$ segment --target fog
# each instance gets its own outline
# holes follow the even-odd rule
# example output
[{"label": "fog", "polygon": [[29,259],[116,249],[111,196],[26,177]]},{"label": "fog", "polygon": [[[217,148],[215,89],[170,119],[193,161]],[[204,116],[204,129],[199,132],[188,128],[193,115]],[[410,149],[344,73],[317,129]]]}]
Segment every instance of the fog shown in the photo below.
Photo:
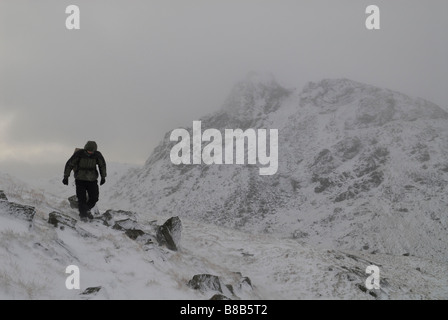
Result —
[{"label": "fog", "polygon": [[[446,39],[448,2],[444,0],[416,1],[409,0],[375,1],[381,12],[381,30],[367,30],[365,9],[371,1],[334,0],[316,1],[282,0],[179,0],[175,1],[97,0],[64,1],[60,0],[0,0],[0,172],[43,175],[48,173],[42,167],[58,166],[62,178],[63,166],[75,147],[83,147],[87,140],[95,140],[108,161],[142,164],[167,132],[181,126],[191,125],[192,121],[219,109],[233,86],[251,71],[272,73],[281,85],[290,88],[300,88],[308,81],[318,81],[324,78],[346,78],[402,92],[413,97],[422,97],[446,108],[448,99],[448,43]],[[65,9],[71,3],[80,7],[80,30],[67,30]]]}]

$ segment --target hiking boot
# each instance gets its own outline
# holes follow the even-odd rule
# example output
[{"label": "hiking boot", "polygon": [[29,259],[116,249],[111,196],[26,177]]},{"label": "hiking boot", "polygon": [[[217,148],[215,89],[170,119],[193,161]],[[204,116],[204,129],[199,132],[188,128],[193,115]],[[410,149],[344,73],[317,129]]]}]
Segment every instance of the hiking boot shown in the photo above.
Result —
[{"label": "hiking boot", "polygon": [[83,222],[87,222],[88,221],[88,217],[83,215],[84,216],[80,216],[80,220]]},{"label": "hiking boot", "polygon": [[94,217],[90,211],[88,211],[87,214],[87,218],[91,220],[95,218]]}]

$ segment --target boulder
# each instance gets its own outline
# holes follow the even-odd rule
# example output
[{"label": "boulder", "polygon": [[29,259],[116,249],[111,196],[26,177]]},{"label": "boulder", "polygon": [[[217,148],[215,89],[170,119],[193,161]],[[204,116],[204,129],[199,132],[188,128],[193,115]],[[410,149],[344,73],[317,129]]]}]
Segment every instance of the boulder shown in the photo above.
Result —
[{"label": "boulder", "polygon": [[70,197],[69,196],[68,200],[70,204],[70,207],[74,209],[78,209],[78,199],[76,195],[74,195]]},{"label": "boulder", "polygon": [[2,200],[4,201],[0,201],[0,211],[10,214],[10,215],[23,220],[27,221],[32,222],[35,214],[36,213],[36,209],[34,207],[26,205],[19,204]]},{"label": "boulder", "polygon": [[122,221],[128,219],[135,221],[137,221],[136,217],[134,212],[129,211],[119,210],[115,210],[109,209],[102,215],[96,218],[103,221],[104,225],[109,226],[113,226],[115,225],[117,221]]},{"label": "boulder", "polygon": [[242,277],[239,284],[239,288],[241,289],[246,288],[253,289],[252,284],[252,283],[249,277]]},{"label": "boulder", "polygon": [[94,295],[98,293],[102,288],[103,287],[99,286],[97,287],[89,287],[84,290],[81,294],[82,295]]},{"label": "boulder", "polygon": [[66,215],[59,212],[54,211],[49,214],[48,223],[53,225],[54,227],[63,226],[67,226],[71,228],[75,228],[77,221],[77,220],[71,217]]},{"label": "boulder", "polygon": [[243,277],[241,273],[235,272],[233,277],[226,280],[230,280],[232,284],[227,284],[219,277],[214,275],[208,274],[198,274],[193,277],[187,284],[190,288],[201,291],[203,293],[214,292],[214,294],[210,300],[223,300],[242,299],[238,296],[242,295],[247,296],[253,289],[252,283],[249,277]]},{"label": "boulder", "polygon": [[0,190],[0,201],[8,201],[8,199],[3,190]]},{"label": "boulder", "polygon": [[[116,230],[123,231],[129,238],[145,245],[152,244],[155,242],[154,236],[148,233],[145,229],[135,218],[135,214],[131,212],[125,211],[119,211],[109,210],[99,218],[107,226],[112,226],[112,228]],[[117,218],[125,218],[118,221]]]},{"label": "boulder", "polygon": [[218,276],[213,275],[209,274],[198,274],[193,277],[187,284],[190,288],[204,292],[209,291],[216,291],[220,293],[223,293],[220,280]]},{"label": "boulder", "polygon": [[156,236],[157,242],[158,240],[159,245],[164,246],[171,250],[176,251],[180,248],[179,247],[181,236],[182,227],[181,220],[177,217],[173,217],[168,219],[165,223],[157,228]]},{"label": "boulder", "polygon": [[137,229],[132,229],[134,230],[126,230],[125,233],[127,236],[133,240],[135,240],[140,237],[146,234],[145,233],[145,232],[141,230]]}]

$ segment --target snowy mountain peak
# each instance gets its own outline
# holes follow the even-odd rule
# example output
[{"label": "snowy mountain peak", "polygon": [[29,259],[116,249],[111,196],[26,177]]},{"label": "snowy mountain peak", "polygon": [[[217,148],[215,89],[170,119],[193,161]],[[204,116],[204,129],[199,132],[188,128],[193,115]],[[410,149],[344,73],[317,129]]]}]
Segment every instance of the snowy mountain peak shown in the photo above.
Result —
[{"label": "snowy mountain peak", "polygon": [[266,114],[276,111],[280,106],[282,98],[283,98],[289,95],[290,91],[280,86],[272,75],[264,75],[253,72],[248,74],[244,80],[235,85],[233,89],[224,104],[222,110],[230,117],[241,122],[243,125],[246,121],[246,126],[253,123],[254,120]]},{"label": "snowy mountain peak", "polygon": [[149,207],[156,213],[191,218],[257,233],[276,233],[315,245],[376,253],[398,254],[405,253],[444,260],[448,258],[447,234],[448,220],[445,196],[448,183],[448,114],[433,103],[396,92],[344,79],[335,79],[309,83],[300,95],[292,93],[273,82],[242,82],[235,87],[226,102],[224,109],[203,119],[203,128],[275,128],[279,131],[278,152],[278,172],[273,176],[259,177],[257,167],[241,165],[173,165],[169,159],[169,152],[174,143],[165,138],[154,151],[143,168],[124,178],[113,197],[127,200],[130,208],[143,211]]}]

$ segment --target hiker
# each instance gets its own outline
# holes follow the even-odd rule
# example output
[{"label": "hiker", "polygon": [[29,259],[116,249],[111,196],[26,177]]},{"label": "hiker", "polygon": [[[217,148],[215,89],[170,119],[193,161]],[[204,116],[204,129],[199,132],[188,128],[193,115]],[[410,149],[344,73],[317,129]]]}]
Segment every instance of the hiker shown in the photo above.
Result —
[{"label": "hiker", "polygon": [[[76,187],[76,195],[78,199],[79,214],[82,221],[87,221],[87,218],[93,219],[93,215],[90,211],[96,204],[99,199],[98,177],[101,176],[100,185],[104,185],[107,174],[105,160],[103,156],[97,149],[97,145],[95,141],[88,141],[83,149],[78,149],[67,162],[65,166],[63,184],[68,186],[68,181],[71,171],[74,170],[74,175]],[[99,169],[99,173],[98,175],[97,165]]]}]

